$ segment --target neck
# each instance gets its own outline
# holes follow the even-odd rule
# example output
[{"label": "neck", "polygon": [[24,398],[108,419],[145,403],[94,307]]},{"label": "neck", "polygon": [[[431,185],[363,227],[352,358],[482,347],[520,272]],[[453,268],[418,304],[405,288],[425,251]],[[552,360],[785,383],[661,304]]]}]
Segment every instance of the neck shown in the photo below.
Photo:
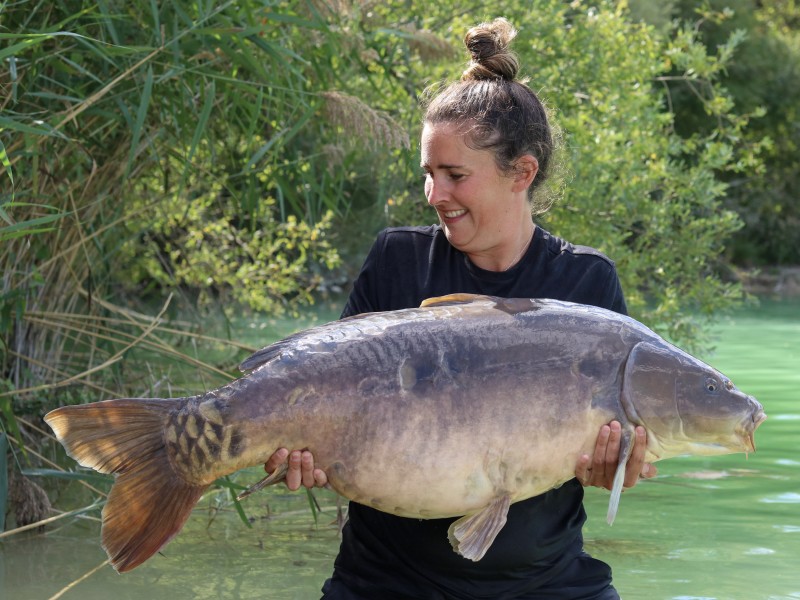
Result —
[{"label": "neck", "polygon": [[534,222],[530,221],[529,225],[519,231],[519,233],[513,237],[513,243],[506,244],[502,249],[498,248],[495,252],[491,253],[477,255],[473,254],[468,254],[471,261],[477,266],[483,269],[491,271],[500,272],[507,271],[519,262],[525,254],[531,244],[535,228]]},{"label": "neck", "polygon": [[531,243],[535,227],[533,224],[530,228],[526,228],[526,230],[522,235],[520,240],[517,245],[519,249],[514,256],[501,271],[505,271],[511,268],[519,262],[528,249]]}]

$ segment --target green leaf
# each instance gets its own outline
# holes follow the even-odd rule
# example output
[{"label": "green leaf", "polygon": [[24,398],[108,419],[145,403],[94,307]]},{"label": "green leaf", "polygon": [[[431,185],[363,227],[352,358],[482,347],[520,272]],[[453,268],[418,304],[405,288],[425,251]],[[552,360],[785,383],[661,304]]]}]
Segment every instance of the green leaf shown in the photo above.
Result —
[{"label": "green leaf", "polygon": [[37,468],[24,469],[20,472],[26,476],[33,477],[31,476],[84,481],[94,484],[111,484],[114,480],[113,476],[92,471],[81,472],[71,471],[63,471],[55,469]]},{"label": "green leaf", "polygon": [[232,481],[228,475],[224,477],[216,480],[215,484],[228,490],[233,502],[234,507],[240,519],[248,528],[252,528],[252,524],[248,518],[240,502],[237,497],[239,492],[247,488]]},{"label": "green leaf", "polygon": [[[12,434],[16,440],[23,455],[27,460],[27,453],[16,418],[13,412],[12,405],[12,396],[0,397],[0,413],[4,418],[0,420],[0,428],[2,432]],[[2,387],[14,388],[9,380],[0,380],[0,383],[5,383],[8,385]]]},{"label": "green leaf", "polygon": [[132,129],[132,139],[130,143],[130,149],[124,177],[127,178],[131,169],[142,133],[145,119],[151,98],[154,78],[152,66],[148,66],[143,90],[137,114],[136,120]]},{"label": "green leaf", "polygon": [[282,129],[265,144],[251,156],[245,168],[245,171],[254,166],[261,160],[266,153],[270,151],[277,142],[286,143],[294,137],[300,130],[311,118],[314,114],[316,110],[316,106],[312,104],[307,109],[294,124],[290,129]]},{"label": "green leaf", "polygon": [[312,515],[314,519],[315,525],[318,525],[318,514],[322,511],[311,489],[305,488],[309,505]]},{"label": "green leaf", "polygon": [[34,126],[0,115],[0,131],[8,130],[35,135],[48,136],[54,136],[63,139],[68,139],[62,133],[52,130],[49,125],[43,122],[36,124],[40,126]]},{"label": "green leaf", "polygon": [[8,58],[24,51],[50,38],[50,35],[42,34],[18,35],[0,34],[0,40],[4,39],[15,38],[15,39],[24,38],[22,42],[17,43],[0,50],[0,61],[4,61]]},{"label": "green leaf", "polygon": [[192,167],[192,161],[196,153],[201,140],[206,131],[209,118],[216,99],[215,90],[215,81],[212,79],[206,87],[204,103],[196,126],[193,135],[189,151],[184,163],[184,167],[181,179],[181,184],[178,188],[181,192],[184,188],[189,171]]},{"label": "green leaf", "polygon": [[7,508],[8,488],[8,466],[7,462],[8,442],[5,433],[0,432],[0,532],[5,531],[5,517]]},{"label": "green leaf", "polygon": [[[12,167],[4,145],[0,139],[0,162],[5,168],[11,184],[11,198],[14,199],[15,190]],[[10,225],[14,223],[4,209],[2,205],[0,205],[0,217]]]},{"label": "green leaf", "polygon": [[4,61],[8,57],[15,55],[45,41],[59,36],[72,37],[77,39],[90,40],[91,38],[69,31],[58,31],[49,33],[36,33],[14,34],[0,33],[0,40],[17,39],[21,39],[22,41],[0,50],[0,61]]},{"label": "green leaf", "polygon": [[23,236],[55,230],[55,227],[40,227],[43,225],[57,221],[64,217],[67,213],[56,213],[58,214],[48,215],[28,220],[14,223],[0,229],[0,242],[6,241]]}]

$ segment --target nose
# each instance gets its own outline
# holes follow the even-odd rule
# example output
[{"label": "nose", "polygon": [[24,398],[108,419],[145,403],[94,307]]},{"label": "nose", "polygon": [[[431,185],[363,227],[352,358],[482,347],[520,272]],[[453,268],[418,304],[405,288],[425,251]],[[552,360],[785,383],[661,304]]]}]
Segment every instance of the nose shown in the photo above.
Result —
[{"label": "nose", "polygon": [[425,195],[430,206],[435,207],[443,202],[447,199],[447,193],[441,181],[437,181],[433,174],[428,174],[425,180]]}]

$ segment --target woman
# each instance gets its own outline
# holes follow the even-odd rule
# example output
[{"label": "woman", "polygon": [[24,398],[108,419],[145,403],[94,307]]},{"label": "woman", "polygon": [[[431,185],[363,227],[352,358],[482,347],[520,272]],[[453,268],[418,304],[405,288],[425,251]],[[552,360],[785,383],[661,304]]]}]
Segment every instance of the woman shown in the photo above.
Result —
[{"label": "woman", "polygon": [[[519,64],[507,46],[516,33],[504,18],[472,28],[464,39],[473,59],[459,82],[444,89],[427,107],[421,141],[421,160],[428,203],[437,211],[440,226],[392,228],[382,232],[373,246],[354,285],[342,315],[416,307],[426,298],[459,292],[511,297],[544,297],[590,304],[625,313],[626,305],[613,262],[594,249],[572,245],[535,225],[531,211],[534,194],[546,177],[553,145],[545,110],[532,90],[515,79]],[[323,587],[324,599],[465,598],[619,598],[611,583],[610,567],[583,552],[581,528],[585,519],[582,484],[610,488],[619,454],[620,427],[617,422],[601,428],[593,457],[583,456],[576,466],[576,478],[551,492],[511,505],[507,522],[484,558],[475,563],[454,554],[446,536],[451,519],[420,520],[397,517],[352,502],[333,576]],[[281,449],[265,465],[269,473],[288,458],[287,484],[290,489],[326,485],[325,472],[314,468],[311,453]],[[644,429],[637,428],[635,451],[626,471],[626,488],[635,484],[640,474],[651,477],[656,471],[643,462],[646,439]]]}]

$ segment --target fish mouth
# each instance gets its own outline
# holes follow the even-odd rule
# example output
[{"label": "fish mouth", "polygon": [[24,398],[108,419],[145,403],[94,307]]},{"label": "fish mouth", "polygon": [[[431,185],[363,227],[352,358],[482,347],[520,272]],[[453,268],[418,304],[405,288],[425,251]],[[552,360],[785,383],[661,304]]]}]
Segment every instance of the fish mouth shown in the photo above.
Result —
[{"label": "fish mouth", "polygon": [[742,422],[741,427],[742,438],[744,438],[746,447],[748,452],[755,452],[756,450],[754,435],[755,431],[767,418],[767,416],[760,404],[751,398],[757,404],[757,408],[751,413],[751,415]]}]

